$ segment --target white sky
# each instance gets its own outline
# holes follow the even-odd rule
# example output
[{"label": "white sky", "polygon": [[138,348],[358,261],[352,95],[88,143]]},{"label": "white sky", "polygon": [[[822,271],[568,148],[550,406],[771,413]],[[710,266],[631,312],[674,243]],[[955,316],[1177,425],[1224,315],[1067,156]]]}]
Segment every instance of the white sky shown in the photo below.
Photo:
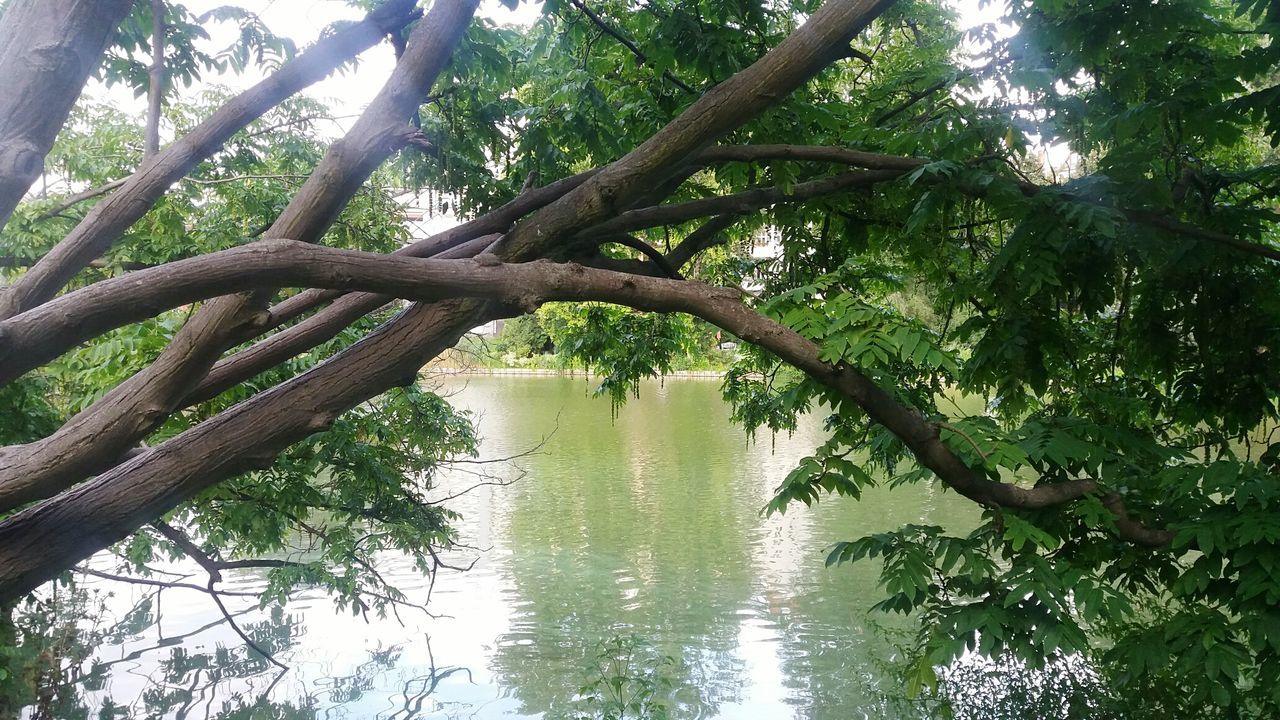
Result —
[{"label": "white sky", "polygon": [[[292,38],[300,49],[315,41],[321,31],[335,21],[360,19],[364,13],[338,0],[183,0],[188,9],[197,15],[212,8],[225,5],[235,5],[257,13],[273,32]],[[385,42],[362,54],[358,68],[332,76],[310,87],[304,94],[324,100],[333,110],[335,116],[353,116],[362,111],[374,97],[394,66],[393,51]],[[514,12],[506,9],[498,0],[483,0],[478,14],[498,23],[530,24],[541,14],[541,0],[523,0]],[[1004,4],[999,0],[952,0],[952,5],[960,12],[962,29],[997,19],[1003,12]],[[111,99],[119,108],[145,113],[145,98],[135,98],[131,92],[118,88],[90,87],[92,95]],[[210,49],[228,46],[235,37],[235,28],[229,23],[211,26]],[[227,76],[215,80],[236,90],[246,88],[261,78],[261,74],[251,70],[240,76]],[[349,126],[351,119],[347,118],[333,129],[335,137]],[[195,86],[180,90],[185,94],[197,94],[200,88]],[[170,140],[161,129],[164,141]]]},{"label": "white sky", "polygon": [[[292,38],[300,49],[312,44],[324,29],[336,21],[360,19],[365,13],[339,0],[182,0],[186,7],[196,15],[218,6],[235,5],[256,13],[273,32]],[[326,133],[336,139],[349,129],[355,118],[373,99],[394,67],[394,52],[384,41],[362,54],[356,68],[328,77],[305,90],[304,94],[324,101],[336,119]],[[959,15],[961,30],[999,20],[1005,13],[1006,0],[948,0]],[[541,15],[541,0],[522,0],[515,11],[508,10],[499,0],[482,0],[478,14],[500,24],[531,24]],[[109,100],[119,108],[141,115],[145,114],[145,97],[135,97],[132,92],[121,87],[107,88],[95,83],[87,91],[93,96]],[[1073,157],[1065,144],[1052,147],[1038,146],[1032,150],[1059,174],[1069,174]],[[262,73],[250,68],[242,75],[227,75],[213,80],[236,91],[245,89],[262,78]],[[231,23],[209,27],[211,38],[207,45],[211,51],[226,47],[234,40],[236,29]],[[446,217],[425,219],[417,232],[433,232],[449,225]],[[162,144],[172,140],[171,129],[161,125]],[[197,95],[201,89],[198,85],[178,91],[187,96]],[[995,89],[984,89],[980,94],[993,93]],[[1002,34],[1012,33],[1012,28],[1005,27]],[[326,132],[324,126],[317,126],[317,131]]]},{"label": "white sky", "polygon": [[[181,0],[188,10],[197,15],[216,7],[230,5],[241,7],[257,14],[272,32],[291,38],[300,49],[312,44],[324,29],[336,21],[360,19],[365,13],[339,0]],[[361,55],[358,66],[343,73],[334,74],[304,90],[303,94],[324,101],[336,119],[329,128],[317,126],[317,130],[336,139],[348,129],[362,110],[371,102],[394,67],[394,52],[384,41]],[[508,10],[499,0],[483,0],[477,14],[499,24],[532,24],[541,14],[541,0],[522,0],[515,11]],[[959,14],[962,29],[997,20],[1004,14],[1005,0],[948,0]],[[132,91],[119,86],[110,89],[95,82],[86,91],[93,97],[109,101],[118,108],[141,116],[145,114],[146,97],[135,97]],[[236,37],[236,28],[231,22],[209,25],[211,39],[204,44],[208,50],[215,51],[230,45]],[[251,68],[241,75],[228,75],[210,79],[235,91],[244,90],[262,78],[264,73]],[[415,234],[428,234],[452,225],[452,218],[437,216],[415,223]],[[1064,165],[1068,154],[1064,146],[1048,152],[1054,166]],[[188,88],[178,88],[181,95],[193,98],[202,91],[198,84]],[[172,129],[161,124],[162,144],[172,140]]]}]

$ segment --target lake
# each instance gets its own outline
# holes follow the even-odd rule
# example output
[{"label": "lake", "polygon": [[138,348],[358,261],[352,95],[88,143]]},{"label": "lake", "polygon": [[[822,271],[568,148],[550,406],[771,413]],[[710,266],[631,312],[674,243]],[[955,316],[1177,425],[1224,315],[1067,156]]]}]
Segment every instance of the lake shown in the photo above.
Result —
[{"label": "lake", "polygon": [[[892,650],[881,627],[907,629],[902,619],[867,612],[881,596],[875,563],[824,568],[826,546],[907,523],[932,523],[966,532],[978,519],[973,505],[932,485],[871,489],[860,502],[838,497],[765,519],[760,512],[783,477],[824,439],[820,417],[808,417],[793,435],[749,437],[730,422],[715,379],[674,378],[650,382],[614,416],[608,399],[592,397],[593,383],[580,377],[473,376],[438,379],[439,391],[476,416],[484,459],[524,456],[497,465],[457,465],[440,476],[439,497],[489,481],[447,505],[463,515],[456,525],[465,548],[448,552],[449,563],[474,566],[466,572],[441,571],[432,585],[399,556],[383,556],[378,569],[417,603],[428,600],[430,615],[402,607],[398,619],[339,615],[322,594],[303,593],[279,615],[258,611],[249,599],[227,599],[238,621],[291,668],[284,674],[247,652],[206,595],[172,589],[145,603],[94,657],[107,666],[106,680],[83,691],[90,716],[113,704],[132,717],[531,718],[564,716],[580,687],[598,675],[601,642],[631,635],[642,641],[627,670],[637,675],[655,671],[662,655],[676,660],[663,668],[678,718],[881,718],[876,691]],[[110,583],[112,610],[120,616],[150,595],[150,589]],[[264,586],[260,572],[226,573],[225,589],[252,591]],[[272,704],[254,715],[243,710],[261,697]]]}]

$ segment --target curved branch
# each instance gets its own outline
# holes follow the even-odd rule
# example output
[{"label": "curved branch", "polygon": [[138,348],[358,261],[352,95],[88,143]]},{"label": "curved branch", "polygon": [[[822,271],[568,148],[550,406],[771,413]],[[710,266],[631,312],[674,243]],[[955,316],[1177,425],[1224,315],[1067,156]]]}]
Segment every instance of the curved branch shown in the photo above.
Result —
[{"label": "curved branch", "polygon": [[677,269],[671,264],[663,254],[644,241],[634,236],[625,234],[620,234],[603,238],[600,244],[617,244],[634,249],[646,256],[669,278],[680,280],[684,279]]},{"label": "curved branch", "polygon": [[[310,318],[217,362],[203,380],[181,403],[184,407],[210,398],[334,337],[356,319],[385,305],[393,299],[389,296],[364,294],[346,295],[337,290],[307,290],[271,308],[271,323],[279,325],[289,322],[324,300],[339,298],[332,306]],[[483,236],[455,245],[456,237],[464,237],[471,232],[495,227],[488,219],[482,218],[406,248],[406,253],[415,257],[430,256],[439,259],[460,259],[474,256],[491,245],[495,235]],[[678,269],[688,263],[693,256],[710,246],[723,242],[723,231],[737,221],[737,216],[726,215],[713,218],[688,235],[669,255],[669,265]],[[534,195],[566,182],[560,181],[541,190],[531,191],[529,200],[534,201]],[[523,196],[508,205],[513,215]],[[576,182],[584,178],[584,174],[567,180]],[[441,248],[437,254],[427,253],[431,248]],[[500,211],[488,217],[502,215]]]},{"label": "curved branch", "polygon": [[[372,292],[393,297],[364,297],[342,303],[342,310],[330,313],[342,316],[342,327],[397,297],[420,300],[438,299],[419,290],[389,283],[379,286],[380,278],[347,276],[339,256],[325,256],[336,251],[317,247],[310,261],[318,263],[334,262],[330,267],[305,267],[307,254],[293,241],[264,241],[142,270],[100,282],[55,299],[0,324],[0,386],[54,358],[70,348],[114,328],[154,316],[176,306],[234,292],[288,286]],[[781,202],[797,202],[901,177],[900,170],[864,170],[794,185],[791,189],[765,188],[723,196],[630,211],[588,230],[592,236],[618,242],[624,231],[687,221],[709,215],[733,216]],[[646,245],[639,249],[651,257],[662,255]],[[707,225],[711,235],[719,232],[720,222]],[[668,262],[663,270],[678,276],[674,266]],[[315,295],[293,304],[309,306]],[[323,321],[330,328],[338,322],[331,316]],[[380,257],[362,252],[351,257]],[[408,252],[386,258],[409,258]],[[170,278],[183,278],[176,287]],[[457,228],[459,237],[470,234]]]},{"label": "curved branch", "polygon": [[115,28],[127,16],[133,0],[19,0],[8,4],[0,18],[0,88],[4,88],[4,100],[0,105],[0,229],[4,226],[14,209],[44,169],[44,161],[91,72],[96,69]]},{"label": "curved branch", "polygon": [[219,150],[227,139],[281,101],[321,79],[354,56],[380,41],[389,29],[398,28],[415,17],[414,0],[388,0],[359,23],[318,41],[315,45],[281,67],[278,71],[228,102],[184,136],[150,158],[110,198],[94,206],[81,223],[21,278],[0,295],[0,318],[9,317],[37,305],[54,296],[75,274],[108,249],[127,228],[143,216],[163,195],[172,184],[192,170],[202,160]]},{"label": "curved branch", "polygon": [[[571,192],[518,225],[498,246],[498,254],[512,260],[528,260],[538,256],[548,245],[615,216],[671,176],[679,172],[688,159],[726,133],[753,119],[841,56],[851,40],[892,4],[892,0],[828,0],[801,26],[759,60],[711,89],[645,142]],[[632,182],[643,177],[644,183]]]},{"label": "curved branch", "polygon": [[897,179],[904,174],[904,170],[882,169],[857,171],[796,184],[789,189],[777,187],[755,189],[727,195],[627,211],[586,231],[593,235],[623,233],[657,226],[672,225],[707,216],[727,214],[738,215],[785,202],[802,202],[820,197]]},{"label": "curved branch", "polygon": [[[368,284],[420,299],[459,296],[486,298],[527,308],[552,300],[591,300],[613,302],[644,310],[691,313],[767,350],[857,403],[869,416],[899,437],[920,462],[956,491],[980,503],[1020,509],[1045,508],[1074,500],[1099,489],[1095,481],[1080,480],[1029,488],[998,482],[971,468],[940,441],[937,427],[915,410],[903,405],[855,368],[821,361],[819,345],[741,304],[739,291],[691,282],[645,277],[546,262],[507,264],[488,254],[472,260],[423,260],[332,249],[288,241],[268,241],[252,248],[222,252],[238,254],[238,271],[203,280],[197,279],[230,263],[210,261],[211,256],[157,268],[148,281],[114,293],[109,315],[142,303],[140,296],[186,302],[193,300],[193,294],[223,292],[247,284],[308,277],[317,281]],[[13,497],[19,479],[10,477],[3,488],[8,498]],[[1137,542],[1143,536],[1117,523],[1118,529]]]},{"label": "curved branch", "polygon": [[[358,343],[299,376],[258,395],[70,491],[0,522],[0,599],[23,592],[92,551],[119,538],[204,488],[233,474],[268,464],[287,445],[329,425],[342,411],[386,389],[410,381],[424,362],[453,343],[482,317],[502,312],[484,302],[450,300],[412,307]],[[612,217],[676,172],[689,156],[771,106],[780,97],[803,84],[841,54],[846,45],[891,3],[887,0],[828,0],[799,28],[755,63],[716,86],[638,148],[518,225],[493,249],[498,256],[515,261],[534,259],[581,230]],[[161,376],[164,386],[153,387],[154,373],[142,373],[124,383],[63,430],[63,448],[47,448],[42,458],[54,473],[122,452],[170,412],[182,397],[185,383],[200,375]],[[209,340],[200,334],[206,329],[219,339],[230,336],[217,324],[197,323],[195,333],[180,332],[173,342],[203,356]],[[58,531],[69,525],[82,530],[72,537]],[[254,327],[261,319],[248,316],[243,323]],[[452,4],[436,2],[432,14]]]},{"label": "curved branch", "polygon": [[[267,285],[249,295],[223,297],[197,310],[149,366],[117,385],[46,438],[0,455],[0,477],[27,475],[26,488],[72,484],[108,466],[163,422],[224,352],[242,337],[255,337],[269,318],[265,307],[274,285]],[[380,91],[348,134],[331,146],[307,182],[272,225],[267,236],[294,233],[299,239],[314,240],[324,234],[336,216],[379,164],[404,144],[412,128],[406,121],[452,56],[454,46],[471,20],[479,0],[439,0],[413,32],[406,52]],[[405,1],[411,9],[413,0],[390,0],[397,7]]]}]

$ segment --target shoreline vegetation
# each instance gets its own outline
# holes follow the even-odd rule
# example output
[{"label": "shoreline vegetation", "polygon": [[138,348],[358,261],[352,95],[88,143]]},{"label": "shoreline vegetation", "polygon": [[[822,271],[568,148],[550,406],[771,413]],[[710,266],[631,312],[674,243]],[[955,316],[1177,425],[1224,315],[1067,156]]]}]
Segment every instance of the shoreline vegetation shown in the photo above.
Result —
[{"label": "shoreline vegetation", "polygon": [[[500,367],[462,366],[454,367],[441,364],[434,364],[425,368],[422,374],[428,376],[455,375],[496,376],[556,376],[589,378],[600,377],[599,373],[578,367],[551,368]],[[722,379],[724,370],[673,370],[655,376],[655,379],[673,378]]]},{"label": "shoreline vegetation", "polygon": [[[427,376],[449,374],[484,375],[598,377],[599,373],[583,366],[581,362],[558,352],[507,352],[501,336],[490,337],[468,334],[456,346],[444,352],[422,369],[422,374]],[[663,377],[722,379],[738,354],[735,346],[722,349],[714,347],[672,357],[672,367],[656,376]]]}]

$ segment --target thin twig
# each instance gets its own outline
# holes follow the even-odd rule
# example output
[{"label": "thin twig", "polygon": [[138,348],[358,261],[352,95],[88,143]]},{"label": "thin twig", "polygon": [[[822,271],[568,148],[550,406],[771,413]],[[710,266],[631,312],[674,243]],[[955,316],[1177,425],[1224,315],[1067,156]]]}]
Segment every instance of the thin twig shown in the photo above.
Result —
[{"label": "thin twig", "polygon": [[988,461],[988,456],[976,442],[974,439],[962,430],[944,421],[938,421],[934,423],[937,427],[945,429],[958,435],[965,439],[970,444],[983,460],[984,464]]},{"label": "thin twig", "polygon": [[211,575],[208,585],[208,592],[230,626],[242,640],[248,646],[272,663],[287,672],[290,668],[279,661],[270,653],[265,650],[255,642],[241,629],[223,603],[214,586],[217,580]]},{"label": "thin twig", "polygon": [[[640,63],[652,67],[652,63],[646,54],[628,38],[619,31],[615,29],[590,9],[580,0],[569,0],[572,4],[582,12],[602,31],[616,40],[630,50]],[[686,92],[692,94],[699,94],[693,88],[675,76],[669,71],[663,70],[662,77]]]}]

